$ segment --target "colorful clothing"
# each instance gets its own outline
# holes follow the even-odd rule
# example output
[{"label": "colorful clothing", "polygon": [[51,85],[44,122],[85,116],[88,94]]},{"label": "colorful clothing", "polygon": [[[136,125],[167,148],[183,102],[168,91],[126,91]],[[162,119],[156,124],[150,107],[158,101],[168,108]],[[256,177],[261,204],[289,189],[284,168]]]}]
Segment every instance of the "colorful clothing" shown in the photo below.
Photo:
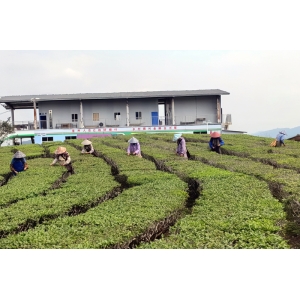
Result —
[{"label": "colorful clothing", "polygon": [[25,167],[27,166],[26,159],[24,158],[13,158],[11,162],[10,167],[12,171],[16,171],[19,172],[24,171]]},{"label": "colorful clothing", "polygon": [[140,144],[138,143],[130,143],[128,146],[127,150],[127,154],[134,154],[139,155],[141,151],[140,148]]},{"label": "colorful clothing", "polygon": [[216,152],[220,154],[221,154],[221,152],[220,147],[224,145],[225,144],[223,140],[222,141],[221,137],[217,137],[219,138],[211,138],[209,142],[209,146],[211,150]]},{"label": "colorful clothing", "polygon": [[276,140],[276,147],[281,147],[279,146],[285,145],[284,142],[284,135],[286,134],[280,133],[278,135],[277,133]]},{"label": "colorful clothing", "polygon": [[176,153],[179,155],[183,154],[183,157],[187,158],[187,153],[186,142],[184,138],[182,137],[181,137],[177,139],[177,148]]}]

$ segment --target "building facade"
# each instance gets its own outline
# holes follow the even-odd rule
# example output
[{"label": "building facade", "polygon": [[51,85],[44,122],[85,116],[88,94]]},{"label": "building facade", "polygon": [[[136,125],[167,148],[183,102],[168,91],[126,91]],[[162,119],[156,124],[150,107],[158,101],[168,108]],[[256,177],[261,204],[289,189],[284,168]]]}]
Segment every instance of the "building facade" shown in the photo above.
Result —
[{"label": "building facade", "polygon": [[[141,92],[109,93],[70,94],[9,96],[1,97],[0,101],[6,109],[11,110],[11,120],[15,128],[34,132],[34,136],[52,133],[59,134],[63,132],[67,134],[83,134],[126,133],[136,131],[143,131],[147,132],[159,130],[184,131],[188,130],[195,133],[208,132],[209,126],[218,131],[222,130],[222,117],[221,96],[230,94],[221,90],[210,90],[168,91]],[[14,121],[14,113],[15,109],[34,109],[34,120],[24,120],[21,125]]]}]

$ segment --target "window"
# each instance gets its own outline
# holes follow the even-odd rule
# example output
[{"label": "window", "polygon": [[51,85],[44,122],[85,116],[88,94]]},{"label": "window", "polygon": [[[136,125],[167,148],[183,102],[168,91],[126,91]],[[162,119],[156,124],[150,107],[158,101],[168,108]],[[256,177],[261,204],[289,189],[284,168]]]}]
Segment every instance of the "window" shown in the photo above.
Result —
[{"label": "window", "polygon": [[78,122],[78,114],[72,114],[72,122]]},{"label": "window", "polygon": [[45,141],[53,141],[53,137],[42,137],[42,142]]},{"label": "window", "polygon": [[142,114],[143,113],[139,112],[134,113],[136,114],[136,119],[139,120],[137,119],[142,119]]},{"label": "window", "polygon": [[65,138],[66,140],[71,139],[76,139],[76,136],[66,136]]},{"label": "window", "polygon": [[121,119],[120,116],[121,115],[120,112],[115,112],[114,115],[114,119],[116,120],[120,120]]},{"label": "window", "polygon": [[93,113],[93,121],[99,121],[99,113]]}]

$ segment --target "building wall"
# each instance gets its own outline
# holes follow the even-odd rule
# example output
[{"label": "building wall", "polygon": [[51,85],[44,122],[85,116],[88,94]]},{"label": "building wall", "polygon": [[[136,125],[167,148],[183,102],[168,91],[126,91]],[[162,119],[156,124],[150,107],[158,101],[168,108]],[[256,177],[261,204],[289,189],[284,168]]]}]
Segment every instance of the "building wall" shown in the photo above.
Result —
[{"label": "building wall", "polygon": [[[199,96],[197,97],[179,97],[174,99],[175,124],[180,126],[180,122],[193,124],[199,124],[208,121],[213,123],[217,123],[217,96]],[[98,127],[100,123],[103,123],[103,127],[111,125],[126,126],[126,100],[111,99],[106,101],[100,100],[88,100],[82,101],[83,113],[83,121],[85,126],[89,127]],[[46,114],[47,122],[47,128],[49,128],[49,110],[52,110],[52,118],[53,128],[58,128],[56,124],[62,124],[67,127],[68,125],[80,128],[80,101],[52,101],[39,103],[39,114]],[[152,113],[158,113],[158,100],[154,98],[144,99],[128,99],[129,109],[129,120],[130,124],[152,126]],[[78,118],[78,122],[72,122],[72,114],[77,114]],[[99,113],[99,120],[93,120],[93,113]],[[136,112],[141,112],[141,119],[136,119]],[[120,113],[120,116],[115,119],[114,113]]]},{"label": "building wall", "polygon": [[[126,101],[122,100],[118,100],[100,101],[92,100],[94,101],[83,101],[83,112],[84,122],[86,126],[91,126],[96,125],[100,122],[102,122],[104,126],[113,125],[126,126],[127,122],[127,118]],[[146,124],[151,125],[151,112],[155,111],[156,113],[158,110],[158,104],[156,99],[128,99],[129,113],[129,120],[130,124],[138,124],[142,123]],[[93,113],[99,113],[99,122],[97,122],[93,121]],[[136,119],[136,112],[141,112],[142,119]],[[115,121],[114,113],[120,113],[119,119]]]},{"label": "building wall", "polygon": [[179,97],[174,99],[175,115],[175,120],[176,124],[180,124],[180,122],[196,122],[198,117],[198,122],[205,121],[213,122],[217,122],[217,96],[207,96],[205,97]]},{"label": "building wall", "polygon": [[78,101],[50,101],[48,102],[40,102],[39,105],[39,113],[42,114],[46,114],[47,122],[47,128],[49,128],[49,110],[52,110],[52,112],[53,128],[56,128],[56,124],[71,123],[76,124],[77,126],[77,122],[72,122],[72,114],[77,114],[79,119],[80,117],[80,102]]},{"label": "building wall", "polygon": [[[154,112],[158,113],[158,103],[157,99],[130,99],[129,102],[129,112],[130,124],[133,124],[152,125],[152,120],[151,113]],[[141,114],[142,119],[136,119],[136,112],[141,112],[142,116]]]},{"label": "building wall", "polygon": [[[103,123],[103,126],[116,125],[125,125],[126,121],[126,102],[121,100],[115,100],[103,101],[92,100],[88,101],[83,101],[83,117],[85,126],[96,126],[100,124],[98,123]],[[93,121],[93,113],[99,113],[99,121]],[[114,113],[120,113],[119,121],[114,119]]]}]

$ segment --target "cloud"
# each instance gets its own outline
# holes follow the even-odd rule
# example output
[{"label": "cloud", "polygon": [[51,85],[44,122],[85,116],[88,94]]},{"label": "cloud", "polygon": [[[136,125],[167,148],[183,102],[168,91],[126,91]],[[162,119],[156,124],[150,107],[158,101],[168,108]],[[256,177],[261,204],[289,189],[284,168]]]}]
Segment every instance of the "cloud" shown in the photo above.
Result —
[{"label": "cloud", "polygon": [[[147,91],[168,90],[217,89],[228,91],[230,95],[222,96],[222,106],[224,114],[232,114],[232,124],[229,129],[251,132],[266,130],[279,127],[285,128],[300,126],[297,114],[298,100],[300,96],[300,51],[198,51],[101,51],[1,51],[0,60],[0,86],[1,96],[37,94],[59,94],[103,92]],[[16,120],[25,116],[16,112]]]},{"label": "cloud", "polygon": [[82,77],[82,73],[71,68],[68,68],[64,70],[63,73],[69,77],[74,78],[80,79]]}]

